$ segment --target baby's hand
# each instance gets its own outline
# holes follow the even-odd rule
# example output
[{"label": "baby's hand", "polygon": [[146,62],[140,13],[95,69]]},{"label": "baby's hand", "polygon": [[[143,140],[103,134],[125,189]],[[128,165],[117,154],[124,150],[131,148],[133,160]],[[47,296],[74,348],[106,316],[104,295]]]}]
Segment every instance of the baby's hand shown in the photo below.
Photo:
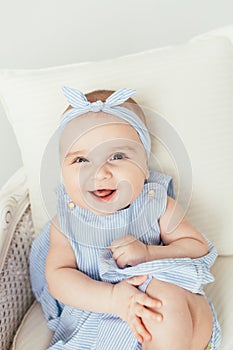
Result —
[{"label": "baby's hand", "polygon": [[134,266],[140,263],[148,261],[148,247],[134,237],[130,235],[125,236],[115,240],[111,243],[110,249],[117,264],[120,268],[123,268],[127,266]]},{"label": "baby's hand", "polygon": [[156,322],[156,321],[160,322],[162,319],[162,315],[155,309],[159,309],[162,305],[161,301],[154,299],[150,297],[145,293],[140,291],[135,287],[145,282],[147,276],[135,276],[135,277],[124,280],[114,285],[113,288],[112,298],[113,312],[127,322],[131,330],[141,344],[144,340],[151,341],[151,335],[146,328],[144,324],[146,320]]}]

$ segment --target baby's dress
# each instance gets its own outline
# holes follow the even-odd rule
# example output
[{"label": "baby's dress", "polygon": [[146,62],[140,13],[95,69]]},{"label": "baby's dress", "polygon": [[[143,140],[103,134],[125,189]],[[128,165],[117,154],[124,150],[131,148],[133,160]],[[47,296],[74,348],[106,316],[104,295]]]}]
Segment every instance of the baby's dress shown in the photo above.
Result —
[{"label": "baby's dress", "polygon": [[[136,266],[123,268],[118,267],[108,248],[113,240],[128,234],[132,235],[147,245],[161,245],[160,232],[158,221],[165,211],[167,200],[167,195],[174,197],[171,176],[151,171],[149,179],[145,182],[143,190],[133,203],[129,207],[106,216],[99,216],[85,209],[76,206],[71,210],[67,205],[70,200],[62,183],[57,189],[58,202],[57,213],[61,230],[66,236],[74,250],[79,270],[96,280],[114,283],[136,275],[149,275],[148,280],[139,287],[144,292],[152,277],[165,282],[173,283],[195,293],[204,294],[203,285],[214,280],[209,270],[217,256],[216,251],[209,241],[210,252],[204,257],[196,259],[185,258],[177,259],[165,259],[142,263]],[[67,306],[56,300],[50,295],[45,277],[45,262],[49,247],[49,235],[50,223],[48,223],[34,242],[31,250],[30,261],[30,272],[33,291],[37,299],[41,303],[46,319],[49,328],[55,331],[49,350],[67,350],[139,350],[143,347],[134,336],[125,321],[113,314],[94,313]]]}]

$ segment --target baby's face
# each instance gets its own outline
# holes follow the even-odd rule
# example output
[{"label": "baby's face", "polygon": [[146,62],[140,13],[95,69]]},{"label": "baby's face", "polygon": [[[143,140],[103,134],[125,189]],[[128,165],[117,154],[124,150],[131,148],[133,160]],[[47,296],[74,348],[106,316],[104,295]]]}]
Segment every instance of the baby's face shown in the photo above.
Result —
[{"label": "baby's face", "polygon": [[134,128],[124,121],[114,116],[107,115],[104,113],[88,113],[88,115],[82,116],[71,121],[66,127],[62,135],[60,150],[63,180],[67,193],[74,203],[98,215],[108,215],[127,206],[135,200],[142,190],[145,180],[148,176],[146,153],[138,135]]}]

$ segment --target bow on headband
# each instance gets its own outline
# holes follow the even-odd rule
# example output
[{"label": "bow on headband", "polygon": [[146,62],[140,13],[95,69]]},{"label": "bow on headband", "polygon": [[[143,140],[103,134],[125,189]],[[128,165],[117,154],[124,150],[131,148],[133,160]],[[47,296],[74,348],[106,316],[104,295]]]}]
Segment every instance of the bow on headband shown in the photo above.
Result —
[{"label": "bow on headband", "polygon": [[121,104],[127,100],[129,98],[136,93],[136,90],[124,88],[118,90],[111,95],[106,99],[106,102],[103,102],[100,100],[97,101],[92,103],[88,101],[86,97],[81,91],[67,87],[63,87],[62,89],[65,97],[66,97],[69,103],[73,108],[84,109],[84,110],[97,112],[103,110],[104,106],[113,107]]},{"label": "bow on headband", "polygon": [[91,103],[81,91],[68,87],[63,87],[62,89],[65,96],[68,102],[73,108],[68,110],[64,115],[60,122],[59,128],[62,131],[68,122],[75,118],[88,112],[97,112],[101,111],[113,115],[122,119],[129,123],[137,132],[149,158],[150,154],[151,142],[148,130],[144,124],[136,114],[132,111],[127,108],[120,106],[120,105],[133,95],[136,91],[132,89],[123,88],[118,90],[108,97],[105,102],[99,100],[95,102]]}]

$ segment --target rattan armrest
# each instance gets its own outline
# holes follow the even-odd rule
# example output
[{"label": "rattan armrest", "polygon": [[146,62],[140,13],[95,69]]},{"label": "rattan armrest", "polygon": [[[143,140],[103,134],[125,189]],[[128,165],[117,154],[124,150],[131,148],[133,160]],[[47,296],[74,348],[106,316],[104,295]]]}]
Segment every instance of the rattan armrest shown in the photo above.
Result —
[{"label": "rattan armrest", "polygon": [[0,350],[8,350],[13,340],[14,335],[25,313],[34,300],[30,285],[29,272],[29,251],[33,239],[34,231],[32,223],[29,196],[28,194],[27,181],[22,168],[13,175],[0,192],[0,212],[1,216],[0,225]]}]

